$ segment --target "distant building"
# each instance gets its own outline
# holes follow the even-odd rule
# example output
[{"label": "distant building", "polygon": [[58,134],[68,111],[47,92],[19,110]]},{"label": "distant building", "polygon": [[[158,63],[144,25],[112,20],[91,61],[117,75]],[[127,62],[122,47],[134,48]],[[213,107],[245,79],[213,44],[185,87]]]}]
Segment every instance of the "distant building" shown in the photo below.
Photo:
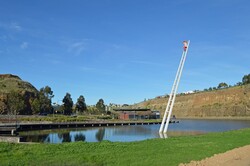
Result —
[{"label": "distant building", "polygon": [[186,91],[188,92],[184,92],[184,94],[191,94],[195,92],[193,91]]},{"label": "distant building", "polygon": [[131,109],[119,108],[115,108],[117,109],[112,109],[118,114],[118,118],[122,120],[132,120],[149,119],[159,119],[160,117],[160,112],[158,111],[152,111],[149,109],[141,109],[143,108],[135,109]]},{"label": "distant building", "polygon": [[160,119],[160,112],[156,110],[152,110],[154,111],[151,111],[150,119]]}]

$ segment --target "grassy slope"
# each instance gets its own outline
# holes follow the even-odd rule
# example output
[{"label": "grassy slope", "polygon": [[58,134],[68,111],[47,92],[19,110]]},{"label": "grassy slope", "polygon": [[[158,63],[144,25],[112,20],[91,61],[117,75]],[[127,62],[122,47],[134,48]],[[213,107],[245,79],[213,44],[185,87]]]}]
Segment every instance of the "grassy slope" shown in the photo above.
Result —
[{"label": "grassy slope", "polygon": [[[178,117],[206,117],[204,118],[211,117],[250,117],[250,84],[245,85],[233,87],[205,92],[206,91],[191,94],[183,95],[177,95],[173,110],[173,114],[174,114]],[[150,108],[153,110],[160,110],[163,116],[166,106],[168,102],[168,97],[156,97],[156,98],[145,101],[134,105],[133,107]]]},{"label": "grassy slope", "polygon": [[245,129],[241,130],[219,133],[214,133],[198,136],[193,136],[179,137],[164,139],[155,139],[143,141],[127,143],[113,142],[90,143],[82,142],[58,144],[20,144],[0,143],[0,165],[116,165],[144,165],[142,166],[149,165],[178,165],[179,163],[188,162],[192,160],[199,160],[217,153],[221,153],[234,148],[250,144],[250,129]]},{"label": "grassy slope", "polygon": [[18,77],[8,77],[4,78],[0,78],[0,93],[9,93],[11,91],[20,91],[25,90],[31,92],[37,92],[36,88],[34,86],[27,82],[22,80]]}]

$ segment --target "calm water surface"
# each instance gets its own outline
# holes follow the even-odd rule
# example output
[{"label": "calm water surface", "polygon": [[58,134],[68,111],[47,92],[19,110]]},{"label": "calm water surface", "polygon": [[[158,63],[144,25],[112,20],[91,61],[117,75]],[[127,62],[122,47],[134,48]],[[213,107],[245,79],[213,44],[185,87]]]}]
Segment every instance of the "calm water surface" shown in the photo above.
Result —
[{"label": "calm water surface", "polygon": [[[20,132],[20,135],[23,139],[23,141],[30,142],[57,143],[70,142],[80,141],[93,142],[99,142],[103,140],[108,140],[113,142],[118,141],[123,142],[138,141],[148,139],[157,138],[161,138],[158,132],[160,125],[137,125],[135,126],[117,126],[107,127],[89,128],[67,129],[46,130],[36,131]],[[180,120],[180,123],[170,124],[167,135],[161,136],[164,137],[172,137],[184,135],[194,135],[203,134],[209,132],[218,132],[223,131],[234,130],[244,128],[250,128],[250,121],[238,120],[190,120]]]}]

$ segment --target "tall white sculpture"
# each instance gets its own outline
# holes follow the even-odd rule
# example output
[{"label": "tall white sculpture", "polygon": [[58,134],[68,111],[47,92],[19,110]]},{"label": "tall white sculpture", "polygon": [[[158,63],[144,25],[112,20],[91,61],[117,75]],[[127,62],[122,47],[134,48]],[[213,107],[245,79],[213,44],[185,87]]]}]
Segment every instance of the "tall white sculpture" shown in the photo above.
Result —
[{"label": "tall white sculpture", "polygon": [[[174,104],[178,87],[180,80],[180,79],[183,69],[187,54],[190,42],[190,40],[188,41],[183,41],[184,46],[183,47],[183,51],[181,59],[176,75],[169,98],[167,105],[162,121],[159,131],[159,133],[166,133],[168,128],[169,122],[171,117],[172,111]],[[167,121],[166,119],[167,117]]]}]

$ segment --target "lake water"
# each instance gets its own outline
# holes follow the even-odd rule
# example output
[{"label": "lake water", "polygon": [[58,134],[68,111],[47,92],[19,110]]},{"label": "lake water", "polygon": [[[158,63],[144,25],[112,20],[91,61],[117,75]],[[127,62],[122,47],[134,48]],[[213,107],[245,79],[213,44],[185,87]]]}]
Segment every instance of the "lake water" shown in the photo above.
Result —
[{"label": "lake water", "polygon": [[19,136],[22,136],[23,141],[28,142],[58,143],[69,142],[81,141],[92,142],[99,142],[103,140],[108,140],[114,142],[118,141],[123,142],[138,141],[148,139],[164,137],[173,137],[185,135],[193,135],[204,134],[210,132],[218,132],[223,131],[234,130],[244,128],[250,128],[250,121],[240,120],[190,120],[180,120],[180,123],[176,123],[170,124],[167,135],[160,136],[158,132],[160,125],[146,125],[124,126],[117,126],[88,128],[68,129],[64,129],[46,130],[36,131],[20,132]]}]

